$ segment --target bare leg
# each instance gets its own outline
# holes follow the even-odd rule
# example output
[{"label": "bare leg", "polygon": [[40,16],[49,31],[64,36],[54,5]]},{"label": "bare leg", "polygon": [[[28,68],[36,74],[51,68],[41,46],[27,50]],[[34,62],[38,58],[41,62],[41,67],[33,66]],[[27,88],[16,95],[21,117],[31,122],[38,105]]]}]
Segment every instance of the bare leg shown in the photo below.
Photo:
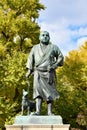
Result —
[{"label": "bare leg", "polygon": [[49,115],[54,115],[52,112],[53,101],[49,101],[47,102],[48,106],[48,115],[51,116]]},{"label": "bare leg", "polygon": [[36,112],[39,116],[40,115],[42,103],[42,98],[38,97],[37,99],[36,97]]},{"label": "bare leg", "polygon": [[42,103],[42,98],[41,97],[37,97],[36,100],[36,112],[35,112],[31,115],[40,115]]}]

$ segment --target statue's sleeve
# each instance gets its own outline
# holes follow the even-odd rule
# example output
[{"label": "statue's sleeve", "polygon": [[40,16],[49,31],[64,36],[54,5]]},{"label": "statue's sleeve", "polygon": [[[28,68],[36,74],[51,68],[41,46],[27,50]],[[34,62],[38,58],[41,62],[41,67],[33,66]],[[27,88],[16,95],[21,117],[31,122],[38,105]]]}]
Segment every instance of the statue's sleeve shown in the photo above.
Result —
[{"label": "statue's sleeve", "polygon": [[33,71],[34,63],[34,47],[33,47],[30,52],[28,58],[27,62],[26,67],[27,68]]},{"label": "statue's sleeve", "polygon": [[55,45],[55,50],[54,48],[56,55],[56,61],[54,65],[53,66],[54,70],[55,69],[59,66],[62,66],[64,62],[64,58],[62,53],[58,47],[56,46]]}]

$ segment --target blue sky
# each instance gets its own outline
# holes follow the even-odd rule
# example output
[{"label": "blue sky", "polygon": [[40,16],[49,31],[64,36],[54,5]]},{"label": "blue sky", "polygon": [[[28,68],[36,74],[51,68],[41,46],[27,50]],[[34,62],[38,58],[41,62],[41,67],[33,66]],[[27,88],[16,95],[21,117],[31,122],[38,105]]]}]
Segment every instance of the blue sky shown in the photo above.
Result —
[{"label": "blue sky", "polygon": [[64,55],[67,55],[69,51],[78,49],[80,45],[82,45],[86,40],[87,42],[87,0],[40,0],[40,3],[44,4],[46,8],[45,10],[40,11],[40,15],[38,21],[39,24],[41,28],[41,30],[46,30],[50,33],[51,41],[54,44],[58,45],[60,49]]}]

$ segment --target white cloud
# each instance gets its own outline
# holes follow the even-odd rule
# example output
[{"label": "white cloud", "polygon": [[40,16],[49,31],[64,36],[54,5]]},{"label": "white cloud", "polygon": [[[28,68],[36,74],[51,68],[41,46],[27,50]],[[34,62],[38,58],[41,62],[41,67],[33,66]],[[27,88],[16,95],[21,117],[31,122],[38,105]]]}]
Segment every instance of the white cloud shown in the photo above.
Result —
[{"label": "white cloud", "polygon": [[46,7],[48,7],[44,10],[46,11],[41,11],[41,13],[40,17],[50,23],[51,22],[62,19],[65,18],[63,19],[68,19],[70,23],[76,23],[74,24],[78,23],[76,24],[80,23],[80,24],[84,22],[86,23],[87,21],[87,17],[86,19],[87,13],[87,0],[71,0],[73,1],[69,0],[55,0],[53,1],[41,0],[41,3],[45,4]]}]

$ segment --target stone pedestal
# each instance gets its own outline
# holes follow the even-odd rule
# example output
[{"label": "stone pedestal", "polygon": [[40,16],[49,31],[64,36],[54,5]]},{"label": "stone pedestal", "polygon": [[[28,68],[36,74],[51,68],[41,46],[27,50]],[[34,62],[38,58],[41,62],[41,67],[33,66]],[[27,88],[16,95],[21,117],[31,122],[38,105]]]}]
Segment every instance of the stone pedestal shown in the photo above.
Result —
[{"label": "stone pedestal", "polygon": [[23,124],[21,125],[25,124],[23,125],[37,124],[44,125],[42,124],[46,125],[47,123],[47,125],[52,124],[58,124],[56,125],[61,124],[63,124],[62,117],[58,115],[56,116],[18,116],[15,118],[14,125],[15,125],[19,124],[17,125]]},{"label": "stone pedestal", "polygon": [[62,117],[60,116],[17,116],[15,119],[14,124],[12,125],[8,125],[4,126],[6,127],[6,130],[69,130],[70,125],[68,124],[63,124]]}]

